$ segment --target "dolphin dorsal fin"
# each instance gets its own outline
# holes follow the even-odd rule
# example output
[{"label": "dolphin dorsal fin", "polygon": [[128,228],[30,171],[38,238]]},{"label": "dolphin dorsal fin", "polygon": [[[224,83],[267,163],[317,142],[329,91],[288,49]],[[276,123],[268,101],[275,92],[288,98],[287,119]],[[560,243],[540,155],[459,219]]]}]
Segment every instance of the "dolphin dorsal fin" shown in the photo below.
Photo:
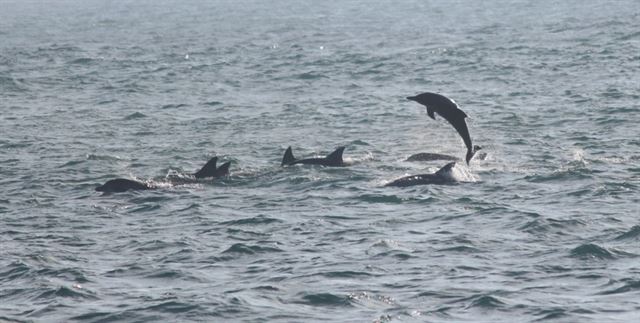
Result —
[{"label": "dolphin dorsal fin", "polygon": [[335,151],[330,154],[326,156],[326,160],[331,164],[336,165],[342,165],[343,163],[343,157],[342,159],[343,152],[345,148],[344,146],[340,146],[342,147],[338,147]]},{"label": "dolphin dorsal fin", "polygon": [[292,153],[292,149],[290,145],[286,150],[282,161],[281,166],[289,165],[293,163],[296,160]]},{"label": "dolphin dorsal fin", "polygon": [[211,177],[215,175],[216,169],[217,157],[213,157],[197,172],[193,175],[197,178],[200,178]]},{"label": "dolphin dorsal fin", "polygon": [[428,105],[427,108],[427,112],[428,116],[432,118],[434,120],[436,120],[434,112],[435,112],[433,108],[430,108]]},{"label": "dolphin dorsal fin", "polygon": [[225,176],[229,174],[229,169],[231,162],[229,161],[230,162],[226,162],[216,169],[215,173],[215,177],[220,177]]},{"label": "dolphin dorsal fin", "polygon": [[437,171],[436,172],[435,174],[440,175],[442,175],[451,171],[452,168],[455,167],[456,163],[455,161],[447,164]]}]

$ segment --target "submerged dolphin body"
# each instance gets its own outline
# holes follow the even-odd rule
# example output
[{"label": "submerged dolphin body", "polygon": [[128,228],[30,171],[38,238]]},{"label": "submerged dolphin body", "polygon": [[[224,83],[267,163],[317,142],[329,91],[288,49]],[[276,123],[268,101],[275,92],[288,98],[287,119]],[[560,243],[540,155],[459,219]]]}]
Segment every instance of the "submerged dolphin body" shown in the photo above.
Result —
[{"label": "submerged dolphin body", "polygon": [[[121,178],[117,178],[108,181],[103,185],[96,187],[96,191],[108,193],[118,193],[130,190],[146,190],[156,188],[153,186],[139,181]],[[206,178],[216,178],[228,175],[229,171],[230,162],[227,162],[216,169],[217,157],[213,157],[197,172],[192,175],[197,179]]]},{"label": "submerged dolphin body", "polygon": [[384,186],[405,187],[418,185],[437,184],[451,184],[457,182],[452,176],[451,172],[453,168],[456,164],[456,162],[450,162],[434,173],[432,174],[427,174],[413,175],[400,178],[389,183]]},{"label": "submerged dolphin body", "polygon": [[[409,156],[405,161],[431,161],[442,160],[455,161],[460,159],[454,156],[442,154],[434,153],[420,153]],[[473,157],[475,157],[477,152],[482,149],[480,146],[474,145],[473,150]]]},{"label": "submerged dolphin body", "polygon": [[345,146],[338,147],[335,151],[323,158],[319,158],[297,159],[293,156],[291,146],[289,146],[285,152],[281,165],[282,166],[286,166],[298,164],[304,164],[319,165],[333,167],[341,167],[346,166],[344,162],[342,157]]},{"label": "submerged dolphin body", "polygon": [[435,120],[435,112],[441,116],[451,124],[461,136],[467,148],[467,151],[465,159],[468,165],[475,152],[465,119],[467,117],[466,113],[461,110],[455,102],[451,99],[442,95],[434,93],[427,92],[415,96],[407,97],[407,99],[414,101],[426,106],[428,116]]}]

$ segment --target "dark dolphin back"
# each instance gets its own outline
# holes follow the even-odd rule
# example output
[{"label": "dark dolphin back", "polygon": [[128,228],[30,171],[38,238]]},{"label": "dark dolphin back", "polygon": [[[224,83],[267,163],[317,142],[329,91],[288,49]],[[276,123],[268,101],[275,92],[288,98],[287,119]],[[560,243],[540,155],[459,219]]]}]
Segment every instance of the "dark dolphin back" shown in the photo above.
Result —
[{"label": "dark dolphin back", "polygon": [[151,188],[147,184],[140,182],[132,180],[121,178],[110,180],[95,189],[97,191],[108,193],[120,192],[124,192],[128,190],[146,190]]},{"label": "dark dolphin back", "polygon": [[213,157],[197,172],[193,175],[197,178],[202,178],[211,177],[215,176],[216,172],[216,169],[217,157]]},{"label": "dark dolphin back", "polygon": [[384,186],[388,186],[405,187],[417,185],[438,184],[448,184],[456,182],[452,181],[450,176],[445,176],[446,173],[450,173],[452,168],[456,166],[456,162],[450,162],[434,173],[432,174],[425,174],[406,176],[389,183]]},{"label": "dark dolphin back", "polygon": [[439,184],[445,184],[446,182],[442,177],[436,174],[421,174],[419,175],[414,175],[403,177],[386,184],[385,186],[392,187],[406,187],[418,185]]},{"label": "dark dolphin back", "polygon": [[329,165],[340,166],[344,164],[343,161],[343,153],[345,148],[346,147],[343,146],[339,147],[333,152],[325,157],[328,166]]},{"label": "dark dolphin back", "polygon": [[283,166],[290,165],[296,161],[296,160],[292,153],[292,149],[290,145],[286,150],[282,161],[281,166]]}]

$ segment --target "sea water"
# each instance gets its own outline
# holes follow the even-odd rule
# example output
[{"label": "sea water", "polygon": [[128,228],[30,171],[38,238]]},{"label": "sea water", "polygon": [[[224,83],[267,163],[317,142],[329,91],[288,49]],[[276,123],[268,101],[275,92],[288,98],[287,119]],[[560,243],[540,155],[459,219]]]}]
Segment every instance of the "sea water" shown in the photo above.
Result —
[{"label": "sea water", "polygon": [[[0,322],[315,322],[636,322],[640,317],[640,4],[635,0],[605,1],[442,1],[206,1],[202,0],[34,1],[3,0],[0,6]],[[383,185],[402,176],[435,172],[448,161],[406,162],[409,155],[426,151],[464,158],[466,150],[458,134],[443,118],[429,119],[424,108],[405,97],[429,91],[448,95],[465,111],[473,143],[482,146],[487,158],[457,163],[456,172],[467,179],[456,184],[397,188]],[[279,167],[288,145],[297,157],[323,156],[342,145],[351,166],[343,168],[309,166]],[[155,190],[103,195],[94,188],[118,176],[155,184]],[[189,176],[214,156],[232,162],[230,177],[216,180],[188,181]]]}]

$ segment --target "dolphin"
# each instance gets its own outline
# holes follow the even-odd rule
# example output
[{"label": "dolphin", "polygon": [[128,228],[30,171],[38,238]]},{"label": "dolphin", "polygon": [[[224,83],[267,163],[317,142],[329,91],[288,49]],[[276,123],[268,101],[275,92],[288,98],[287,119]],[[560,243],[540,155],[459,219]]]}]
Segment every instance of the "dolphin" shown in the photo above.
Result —
[{"label": "dolphin", "polygon": [[467,148],[466,159],[467,165],[475,153],[465,119],[467,117],[466,113],[461,110],[454,100],[439,94],[427,92],[414,96],[407,97],[407,99],[414,101],[426,106],[428,116],[435,120],[435,114],[436,112],[451,124],[461,136]]},{"label": "dolphin", "polygon": [[338,147],[335,151],[323,158],[319,158],[297,159],[293,156],[291,146],[289,146],[285,152],[281,165],[282,166],[286,166],[298,164],[306,164],[327,166],[334,167],[341,167],[346,166],[342,157],[345,146]]},{"label": "dolphin", "polygon": [[[419,154],[414,154],[408,157],[405,161],[431,161],[442,160],[455,161],[460,159],[454,156],[442,154],[434,153],[417,153]],[[480,146],[474,145],[473,150],[473,157],[476,157],[476,152],[482,149]]]},{"label": "dolphin", "polygon": [[116,178],[118,179],[113,179],[108,181],[104,184],[94,189],[97,191],[108,193],[124,192],[128,190],[145,190],[152,189],[152,187],[145,183],[139,181],[121,178]]},{"label": "dolphin", "polygon": [[[117,178],[108,181],[103,185],[96,187],[96,191],[108,193],[115,193],[124,192],[128,190],[144,190],[153,189],[156,187],[149,185],[149,184],[134,180],[121,178]],[[216,178],[225,176],[229,174],[229,170],[230,162],[227,162],[216,169],[217,157],[213,157],[197,172],[192,175],[197,179],[206,178]]]},{"label": "dolphin", "polygon": [[451,176],[451,172],[452,168],[456,166],[456,162],[450,162],[434,173],[432,174],[427,174],[413,175],[400,178],[389,183],[384,186],[405,187],[417,185],[436,184],[451,184],[457,182]]}]

